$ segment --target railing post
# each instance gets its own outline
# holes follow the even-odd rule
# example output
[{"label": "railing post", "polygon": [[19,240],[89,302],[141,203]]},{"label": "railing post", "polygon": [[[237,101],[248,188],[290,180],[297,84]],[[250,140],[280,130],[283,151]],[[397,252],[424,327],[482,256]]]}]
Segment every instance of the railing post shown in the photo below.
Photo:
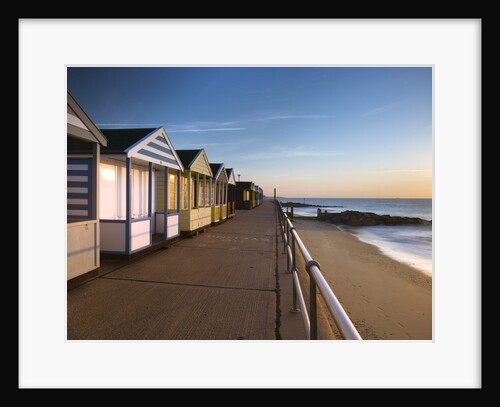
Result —
[{"label": "railing post", "polygon": [[[292,231],[296,229],[292,227],[291,232],[291,237],[292,265],[292,271],[291,269],[292,277],[294,272],[296,272],[296,258],[295,237]],[[293,298],[292,307],[290,311],[293,312],[299,312],[300,310],[297,306],[297,290],[295,282],[295,278],[292,278],[293,285],[293,289],[292,294],[293,292]]]},{"label": "railing post", "polygon": [[281,234],[282,232],[282,211],[281,207],[277,202],[277,212],[279,224]]},{"label": "railing post", "polygon": [[287,219],[284,215],[283,222],[283,249],[285,254],[287,253],[286,248],[287,243],[286,239],[287,231]]},{"label": "railing post", "polygon": [[[292,306],[290,310],[290,312],[295,312],[293,313],[299,312],[299,309],[297,307],[297,291],[296,287],[295,280],[296,279],[292,278],[293,299]],[[292,273],[293,275],[293,272]]]},{"label": "railing post", "polygon": [[310,340],[317,340],[317,305],[316,284],[313,278],[310,273]]},{"label": "railing post", "polygon": [[[291,273],[291,267],[290,258],[288,254],[288,249],[286,253],[287,261],[287,273]],[[287,220],[287,246],[290,247],[290,227]]]}]

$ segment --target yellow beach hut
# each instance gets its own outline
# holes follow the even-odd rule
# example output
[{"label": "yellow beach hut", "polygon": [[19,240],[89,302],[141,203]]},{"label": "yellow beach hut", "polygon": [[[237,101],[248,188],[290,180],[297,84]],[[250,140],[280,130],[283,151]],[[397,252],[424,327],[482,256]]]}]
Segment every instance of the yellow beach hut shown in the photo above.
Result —
[{"label": "yellow beach hut", "polygon": [[219,163],[210,163],[210,167],[212,171],[213,175],[212,181],[213,185],[213,193],[212,218],[212,223],[215,224],[219,223],[227,219],[227,209],[228,187],[228,180],[224,165],[225,164]]},{"label": "yellow beach hut", "polygon": [[254,184],[253,183],[251,194],[251,208],[255,208],[257,205],[257,196],[258,186]]},{"label": "yellow beach hut", "polygon": [[180,221],[180,229],[182,235],[192,235],[204,230],[211,224],[212,218],[212,209],[213,195],[212,182],[213,174],[206,153],[203,149],[197,150],[176,150],[184,168],[181,177]]}]

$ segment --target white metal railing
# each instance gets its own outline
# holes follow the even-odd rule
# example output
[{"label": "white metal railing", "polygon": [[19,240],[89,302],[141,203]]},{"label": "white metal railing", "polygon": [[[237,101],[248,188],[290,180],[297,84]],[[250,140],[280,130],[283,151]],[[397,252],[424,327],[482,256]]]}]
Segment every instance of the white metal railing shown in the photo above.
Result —
[{"label": "white metal railing", "polygon": [[[317,293],[318,289],[343,339],[352,340],[362,340],[360,335],[320,271],[320,264],[312,258],[288,216],[284,211],[280,202],[276,200],[278,218],[283,236],[283,240],[284,250],[287,255],[287,272],[292,273],[293,277],[293,302],[291,310],[293,312],[303,311],[302,316],[304,325],[308,339],[314,340],[318,338],[317,315]],[[296,264],[296,247],[298,247],[299,251],[304,259],[306,270],[309,275],[310,286],[309,313],[308,314],[300,283],[298,276]]]}]

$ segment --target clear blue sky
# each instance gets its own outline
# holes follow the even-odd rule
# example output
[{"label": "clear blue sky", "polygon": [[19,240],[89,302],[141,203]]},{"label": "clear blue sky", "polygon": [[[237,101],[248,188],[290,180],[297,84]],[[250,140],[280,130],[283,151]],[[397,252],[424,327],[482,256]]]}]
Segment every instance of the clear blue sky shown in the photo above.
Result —
[{"label": "clear blue sky", "polygon": [[252,180],[263,187],[265,194],[272,195],[274,186],[281,197],[375,197],[430,198],[432,194],[432,69],[423,67],[414,68],[272,67],[236,67],[94,68],[68,68],[68,89],[100,128],[164,126],[176,149],[205,148],[210,162],[223,162],[241,176],[241,180]]}]

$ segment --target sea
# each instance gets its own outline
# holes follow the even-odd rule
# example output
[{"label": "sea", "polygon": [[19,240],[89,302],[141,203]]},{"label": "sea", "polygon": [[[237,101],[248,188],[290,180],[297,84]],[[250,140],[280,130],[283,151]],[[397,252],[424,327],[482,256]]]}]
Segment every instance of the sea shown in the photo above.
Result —
[{"label": "sea", "polygon": [[[396,260],[409,265],[423,272],[428,275],[432,276],[432,225],[400,225],[398,226],[366,226],[360,227],[338,226],[343,230],[351,233],[362,241],[376,246],[386,255]],[[282,202],[295,202],[325,206],[321,211],[338,212],[349,210],[365,212],[371,212],[381,215],[416,217],[432,221],[432,199],[358,199],[336,198],[287,198],[281,197],[277,199]],[[309,207],[299,208],[295,207],[293,212],[297,215],[315,217],[317,213],[317,207]]]}]

